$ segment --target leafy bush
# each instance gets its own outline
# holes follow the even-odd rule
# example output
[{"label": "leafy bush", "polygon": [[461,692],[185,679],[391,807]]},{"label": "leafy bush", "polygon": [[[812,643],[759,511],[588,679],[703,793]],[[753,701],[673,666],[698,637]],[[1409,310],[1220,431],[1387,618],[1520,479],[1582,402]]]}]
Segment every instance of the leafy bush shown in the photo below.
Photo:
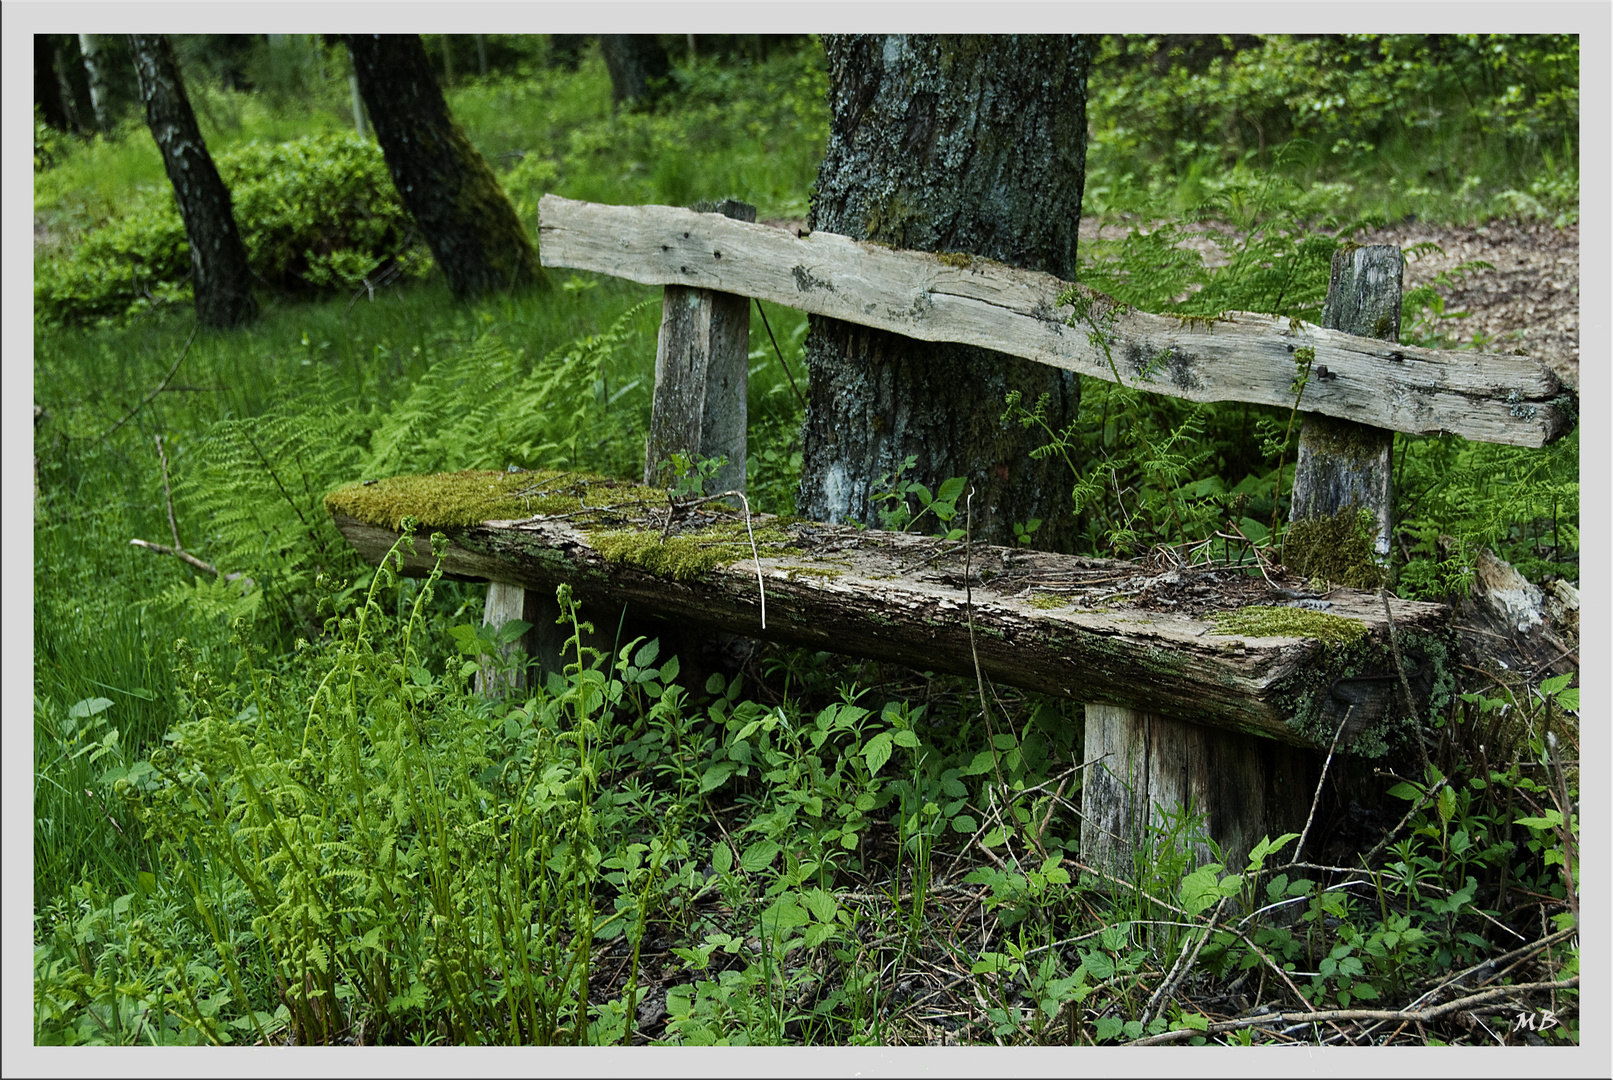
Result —
[{"label": "leafy bush", "polygon": [[[407,276],[423,276],[431,262],[414,244],[410,218],[399,201],[378,147],[345,133],[316,135],[281,144],[251,143],[216,157],[220,174],[231,191],[234,212],[254,273],[270,288],[297,293],[352,289],[393,269]],[[189,246],[176,201],[167,187],[141,190],[130,212],[91,230],[67,258],[43,262],[36,267],[35,312],[48,326],[126,319],[160,304],[189,299]]]}]

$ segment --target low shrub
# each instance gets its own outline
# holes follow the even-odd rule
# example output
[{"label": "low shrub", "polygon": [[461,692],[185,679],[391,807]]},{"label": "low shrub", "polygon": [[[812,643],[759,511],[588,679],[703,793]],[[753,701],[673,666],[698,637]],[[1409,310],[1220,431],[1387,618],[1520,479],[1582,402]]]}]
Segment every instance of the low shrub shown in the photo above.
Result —
[{"label": "low shrub", "polygon": [[[378,147],[347,133],[327,133],[276,144],[254,142],[217,156],[217,168],[232,194],[234,212],[254,273],[270,288],[298,295],[354,288],[385,274],[424,275],[431,259],[415,241],[411,219],[399,201]],[[177,204],[169,188],[141,190],[129,212],[90,231],[67,257],[38,263],[35,284],[36,316],[48,325],[116,322],[191,296],[189,247]]]}]

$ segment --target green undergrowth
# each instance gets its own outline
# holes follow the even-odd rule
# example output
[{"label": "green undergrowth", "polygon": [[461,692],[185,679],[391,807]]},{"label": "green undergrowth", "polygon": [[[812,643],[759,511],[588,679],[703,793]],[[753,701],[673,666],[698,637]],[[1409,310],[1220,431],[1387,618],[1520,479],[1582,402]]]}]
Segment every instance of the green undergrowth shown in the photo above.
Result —
[{"label": "green undergrowth", "polygon": [[[1204,838],[1202,818],[1169,814],[1140,836],[1132,864],[1097,874],[1079,855],[1083,779],[1079,713],[1008,693],[990,724],[975,709],[974,686],[848,667],[824,654],[773,652],[761,668],[688,680],[679,659],[642,637],[598,653],[584,645],[592,630],[567,589],[558,590],[564,668],[499,701],[474,694],[471,679],[524,624],[479,629],[441,601],[442,580],[400,581],[388,561],[355,593],[331,578],[317,584],[326,631],[282,659],[258,653],[242,620],[231,665],[183,640],[172,644],[177,713],[165,737],[141,755],[103,751],[95,788],[122,829],[146,844],[143,868],[123,887],[81,882],[35,910],[34,1041],[43,1044],[216,1044],[1097,1045],[1148,1039],[1197,1044],[1285,1043],[1313,1009],[1363,1043],[1401,1040],[1402,1030],[1336,1011],[1411,1005],[1515,947],[1515,934],[1535,943],[1506,978],[1559,988],[1515,993],[1507,1007],[1551,1022],[1539,1038],[1578,1041],[1574,819],[1559,810],[1573,785],[1553,763],[1578,692],[1556,682],[1529,700],[1472,695],[1445,708],[1436,762],[1391,790],[1408,811],[1367,866],[1329,867],[1323,835],[1270,837],[1233,863]],[[101,731],[112,706],[98,697],[71,707],[39,702],[39,722]],[[1425,1022],[1418,1041],[1476,1041],[1448,1014]],[[1508,751],[1494,725],[1509,706],[1534,726]]]}]

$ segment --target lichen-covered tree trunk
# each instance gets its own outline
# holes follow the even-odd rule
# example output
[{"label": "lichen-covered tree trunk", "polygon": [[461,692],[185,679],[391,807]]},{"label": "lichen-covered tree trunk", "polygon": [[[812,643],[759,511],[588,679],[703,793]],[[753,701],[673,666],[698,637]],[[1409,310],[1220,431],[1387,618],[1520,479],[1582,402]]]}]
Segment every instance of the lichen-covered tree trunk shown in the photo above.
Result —
[{"label": "lichen-covered tree trunk", "polygon": [[[812,207],[811,228],[910,249],[965,253],[1074,279],[1085,160],[1087,71],[1092,53],[1088,38],[1062,35],[988,36],[846,35],[825,38],[830,71],[831,129]],[[964,476],[974,487],[975,539],[1012,543],[1014,524],[1042,518],[1036,546],[1067,550],[1075,536],[1069,494],[1072,479],[1061,462],[1031,459],[1039,434],[1001,421],[1006,394],[1019,390],[1028,405],[1047,395],[1047,421],[1057,430],[1075,417],[1080,391],[1075,375],[979,348],[923,342],[814,316],[805,351],[811,380],[799,511],[818,520],[877,522],[879,481],[913,455],[917,465],[906,475],[934,490],[949,477]]]},{"label": "lichen-covered tree trunk", "polygon": [[451,116],[418,35],[346,35],[360,92],[395,185],[457,297],[465,298],[545,280],[536,250],[491,169]]},{"label": "lichen-covered tree trunk", "polygon": [[670,62],[665,49],[655,35],[600,35],[601,49],[611,78],[613,106],[644,107],[652,104],[664,89],[670,70]]},{"label": "lichen-covered tree trunk", "polygon": [[181,80],[171,45],[165,35],[129,35],[147,122],[160,151],[180,209],[190,250],[197,317],[202,326],[231,328],[255,319],[258,308],[251,291],[252,273],[233,213],[231,197],[207,150]]},{"label": "lichen-covered tree trunk", "polygon": [[111,132],[110,96],[105,71],[105,56],[98,40],[99,35],[82,33],[78,35],[97,128],[104,134]]}]

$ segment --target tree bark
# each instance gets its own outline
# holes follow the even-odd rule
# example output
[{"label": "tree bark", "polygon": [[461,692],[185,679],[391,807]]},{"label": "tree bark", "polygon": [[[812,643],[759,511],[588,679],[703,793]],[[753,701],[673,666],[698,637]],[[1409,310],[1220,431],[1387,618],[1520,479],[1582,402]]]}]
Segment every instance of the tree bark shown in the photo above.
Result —
[{"label": "tree bark", "polygon": [[252,276],[243,242],[233,215],[231,198],[207,150],[184,88],[170,43],[165,35],[129,35],[148,125],[159,148],[181,212],[190,250],[197,317],[202,326],[231,328],[254,320],[258,309],[251,290]]},{"label": "tree bark", "polygon": [[664,90],[671,66],[666,51],[655,35],[601,35],[601,48],[611,77],[613,107],[643,108],[652,105]]},{"label": "tree bark", "polygon": [[98,35],[80,33],[79,40],[97,128],[104,134],[111,131],[110,98],[104,67],[104,56],[98,42]]},{"label": "tree bark", "polygon": [[490,167],[451,117],[418,35],[349,35],[345,37],[368,115],[401,199],[414,218],[456,297],[467,298],[545,281],[536,250]]},{"label": "tree bark", "polygon": [[[830,71],[831,130],[811,212],[811,228],[904,248],[982,256],[1073,281],[1085,161],[1086,83],[1091,44],[1081,36],[914,36],[850,35],[825,38]],[[1047,421],[1057,430],[1074,419],[1080,399],[1077,377],[976,347],[927,343],[813,316],[805,353],[811,381],[799,511],[818,520],[876,522],[876,486],[912,455],[918,463],[906,476],[934,490],[950,476],[964,476],[972,483],[976,541],[1012,542],[1012,524],[1042,518],[1037,546],[1068,550],[1076,535],[1063,465],[1031,458],[1037,435],[1000,421],[1005,395],[1017,389],[1029,405],[1047,394]]]}]

